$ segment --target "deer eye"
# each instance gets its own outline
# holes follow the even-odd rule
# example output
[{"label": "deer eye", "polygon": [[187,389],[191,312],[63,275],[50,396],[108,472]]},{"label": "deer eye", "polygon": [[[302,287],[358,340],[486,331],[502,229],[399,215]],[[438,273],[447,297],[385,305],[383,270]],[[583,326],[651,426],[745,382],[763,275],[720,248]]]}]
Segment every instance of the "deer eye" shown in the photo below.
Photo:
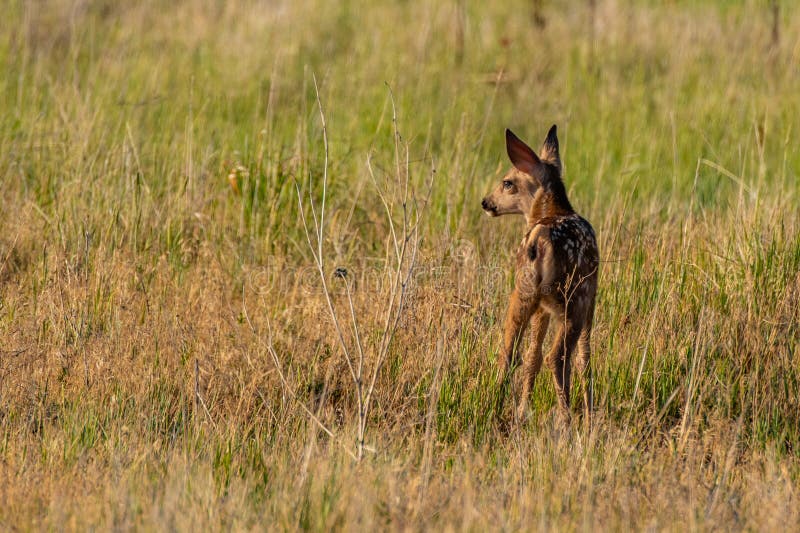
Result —
[{"label": "deer eye", "polygon": [[504,190],[510,190],[513,184],[510,180],[503,180],[502,184]]}]

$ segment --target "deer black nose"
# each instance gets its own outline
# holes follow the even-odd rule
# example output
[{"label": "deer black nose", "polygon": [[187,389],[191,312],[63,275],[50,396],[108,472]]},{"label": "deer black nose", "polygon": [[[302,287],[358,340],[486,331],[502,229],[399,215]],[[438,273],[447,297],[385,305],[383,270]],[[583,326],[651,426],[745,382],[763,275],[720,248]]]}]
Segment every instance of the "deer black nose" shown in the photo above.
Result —
[{"label": "deer black nose", "polygon": [[489,210],[490,208],[489,202],[488,202],[486,198],[484,198],[481,203],[483,209],[485,210]]}]

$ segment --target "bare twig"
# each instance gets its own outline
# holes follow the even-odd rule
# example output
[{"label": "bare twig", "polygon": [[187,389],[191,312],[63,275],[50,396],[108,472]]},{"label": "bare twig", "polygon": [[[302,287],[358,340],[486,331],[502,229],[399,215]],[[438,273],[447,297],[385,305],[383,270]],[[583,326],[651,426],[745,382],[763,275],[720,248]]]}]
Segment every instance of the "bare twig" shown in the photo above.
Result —
[{"label": "bare twig", "polygon": [[253,325],[248,312],[246,304],[243,299],[242,309],[244,317],[251,331],[270,355],[272,359],[281,382],[285,391],[293,401],[297,403],[313,422],[333,440],[343,448],[353,459],[357,459],[356,454],[348,447],[328,428],[324,424],[304,402],[300,400],[294,390],[290,385],[286,377],[278,356],[274,348],[271,325],[269,319],[267,319],[268,339],[265,343],[263,338]]},{"label": "bare twig", "polygon": [[194,395],[194,413],[198,412],[198,404],[202,407],[208,419],[212,426],[216,429],[217,427],[210,412],[203,399],[200,393],[199,380],[199,363],[197,358],[195,358]]},{"label": "bare twig", "polygon": [[[349,372],[357,406],[357,447],[353,457],[360,460],[364,454],[368,419],[379,375],[386,361],[405,306],[406,294],[416,260],[420,238],[419,223],[424,210],[418,207],[413,196],[409,168],[410,161],[408,145],[404,146],[398,129],[395,102],[390,87],[389,96],[392,106],[392,118],[394,129],[395,179],[400,182],[402,221],[396,223],[394,205],[379,184],[371,163],[371,155],[367,159],[367,170],[385,211],[389,228],[389,242],[387,246],[387,271],[390,281],[385,306],[381,312],[383,326],[371,366],[367,368],[367,354],[362,340],[358,317],[349,280],[343,274],[348,307],[355,347],[351,347],[345,337],[341,320],[336,310],[324,268],[325,210],[329,165],[329,150],[327,125],[316,77],[313,77],[316,99],[322,125],[323,146],[325,151],[321,195],[318,213],[313,199],[311,183],[309,182],[309,211],[304,204],[304,196],[300,189],[299,182],[295,182],[301,221],[305,238],[320,279],[322,292],[341,352]],[[278,370],[284,386],[311,418],[333,438],[333,433],[322,425],[310,409],[297,398],[280,370]],[[276,365],[280,369],[280,362],[270,341],[268,350]]]}]

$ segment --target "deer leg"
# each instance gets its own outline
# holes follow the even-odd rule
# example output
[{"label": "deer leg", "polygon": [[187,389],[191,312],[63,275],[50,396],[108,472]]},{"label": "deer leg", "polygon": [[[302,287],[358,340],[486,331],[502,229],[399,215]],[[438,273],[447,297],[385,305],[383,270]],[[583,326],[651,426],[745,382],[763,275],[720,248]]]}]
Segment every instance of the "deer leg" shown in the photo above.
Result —
[{"label": "deer leg", "polygon": [[517,359],[519,344],[527,326],[534,308],[538,303],[535,299],[524,297],[516,287],[511,295],[508,309],[505,321],[503,347],[499,362],[501,374],[504,378],[508,377]]},{"label": "deer leg", "polygon": [[592,372],[590,360],[591,354],[590,342],[591,332],[591,325],[587,323],[581,331],[578,339],[576,365],[576,370],[580,376],[583,390],[583,398],[584,416],[587,426],[591,427],[591,415],[593,407],[593,395]]},{"label": "deer leg", "polygon": [[579,337],[580,331],[573,326],[571,322],[567,321],[566,323],[561,325],[557,334],[554,339],[554,343],[548,355],[547,361],[553,373],[556,391],[558,397],[560,410],[563,417],[568,421],[570,417],[570,385],[571,357]]},{"label": "deer leg", "polygon": [[542,346],[550,321],[550,316],[543,308],[539,307],[533,314],[531,321],[531,328],[532,332],[531,343],[528,348],[523,359],[523,386],[518,408],[518,417],[520,420],[524,419],[528,401],[535,379],[541,368],[543,356],[542,351]]},{"label": "deer leg", "polygon": [[577,351],[576,368],[581,378],[583,390],[584,410],[584,415],[586,426],[591,428],[591,419],[593,407],[593,389],[591,361],[591,350],[590,343],[593,320],[594,308],[594,298],[592,297],[581,329],[577,347]]}]

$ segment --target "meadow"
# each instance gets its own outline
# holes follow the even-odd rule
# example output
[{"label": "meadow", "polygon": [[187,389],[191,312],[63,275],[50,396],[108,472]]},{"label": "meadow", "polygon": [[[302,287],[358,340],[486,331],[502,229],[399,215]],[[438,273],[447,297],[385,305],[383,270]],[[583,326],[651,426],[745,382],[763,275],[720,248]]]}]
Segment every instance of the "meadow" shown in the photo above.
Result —
[{"label": "meadow", "polygon": [[[787,1],[512,0],[508,2],[324,0],[142,1],[4,1],[0,44],[0,529],[291,530],[797,530],[800,526],[800,51],[800,12]],[[495,375],[502,325],[524,221],[519,217],[486,218],[479,203],[508,166],[503,133],[507,126],[537,148],[553,123],[558,124],[569,199],[597,231],[602,261],[593,339],[595,410],[591,428],[578,415],[568,428],[557,423],[552,378],[543,371],[535,385],[529,420],[515,420],[512,404],[519,385],[502,386]]]}]

